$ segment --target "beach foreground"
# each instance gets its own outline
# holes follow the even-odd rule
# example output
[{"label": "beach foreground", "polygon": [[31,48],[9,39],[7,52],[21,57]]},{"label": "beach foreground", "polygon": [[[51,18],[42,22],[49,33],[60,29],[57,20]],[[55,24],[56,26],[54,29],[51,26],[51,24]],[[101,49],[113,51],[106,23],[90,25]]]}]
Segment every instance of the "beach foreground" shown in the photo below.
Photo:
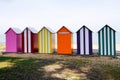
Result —
[{"label": "beach foreground", "polygon": [[63,55],[45,54],[20,54],[13,53],[9,54],[2,54],[0,57],[0,79],[3,80],[119,80],[120,78],[120,59],[110,57],[94,56],[77,56]]}]

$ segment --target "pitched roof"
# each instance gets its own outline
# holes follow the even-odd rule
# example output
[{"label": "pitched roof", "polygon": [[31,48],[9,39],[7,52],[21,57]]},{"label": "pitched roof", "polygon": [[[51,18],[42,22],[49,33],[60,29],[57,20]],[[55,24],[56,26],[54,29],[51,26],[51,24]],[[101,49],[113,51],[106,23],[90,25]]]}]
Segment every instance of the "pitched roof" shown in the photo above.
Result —
[{"label": "pitched roof", "polygon": [[33,29],[35,28],[29,27],[30,28],[26,27],[22,32],[25,32],[23,31],[27,29],[34,33],[37,33],[37,30]]},{"label": "pitched roof", "polygon": [[69,29],[64,26],[63,26],[56,32],[58,33],[61,29],[65,28],[66,29],[71,33],[72,33]]},{"label": "pitched roof", "polygon": [[86,28],[90,31],[92,32],[89,28],[84,25],[76,32],[76,33],[82,29],[82,28]]},{"label": "pitched roof", "polygon": [[47,28],[44,26],[39,32],[43,30],[44,29],[47,29],[49,32],[54,33],[55,33],[51,28],[47,27]]},{"label": "pitched roof", "polygon": [[49,27],[46,28],[53,33],[55,33],[55,31],[52,31],[54,30]]},{"label": "pitched roof", "polygon": [[13,27],[13,28],[10,27],[5,33],[5,34],[10,30],[12,30],[17,34],[21,33],[21,30],[18,28]]},{"label": "pitched roof", "polygon": [[115,30],[106,24],[105,26],[101,28],[98,32],[99,32],[106,27],[108,27],[114,31],[117,32]]},{"label": "pitched roof", "polygon": [[31,27],[27,28],[30,29],[33,33],[37,33],[38,32],[35,28]]}]

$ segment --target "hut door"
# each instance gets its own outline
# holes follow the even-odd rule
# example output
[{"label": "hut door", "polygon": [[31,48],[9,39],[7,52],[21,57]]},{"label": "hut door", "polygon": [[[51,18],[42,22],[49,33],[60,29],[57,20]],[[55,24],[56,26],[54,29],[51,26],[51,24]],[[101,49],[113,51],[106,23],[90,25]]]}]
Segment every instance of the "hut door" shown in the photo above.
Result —
[{"label": "hut door", "polygon": [[62,34],[64,33],[60,33],[59,36],[60,36],[58,41],[59,47],[58,45],[59,51],[59,53],[70,53],[70,55],[72,51],[71,48],[71,34],[66,33]]}]

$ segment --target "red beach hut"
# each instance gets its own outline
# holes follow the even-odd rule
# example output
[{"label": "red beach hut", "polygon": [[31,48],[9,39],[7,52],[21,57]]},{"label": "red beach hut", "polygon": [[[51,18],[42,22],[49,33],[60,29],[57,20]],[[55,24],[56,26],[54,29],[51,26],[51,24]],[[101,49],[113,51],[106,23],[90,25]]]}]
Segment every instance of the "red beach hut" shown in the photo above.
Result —
[{"label": "red beach hut", "polygon": [[27,53],[38,52],[38,36],[37,31],[33,30],[35,29],[30,28],[26,27],[28,28],[25,28],[21,34],[22,34],[22,52],[23,52]]}]

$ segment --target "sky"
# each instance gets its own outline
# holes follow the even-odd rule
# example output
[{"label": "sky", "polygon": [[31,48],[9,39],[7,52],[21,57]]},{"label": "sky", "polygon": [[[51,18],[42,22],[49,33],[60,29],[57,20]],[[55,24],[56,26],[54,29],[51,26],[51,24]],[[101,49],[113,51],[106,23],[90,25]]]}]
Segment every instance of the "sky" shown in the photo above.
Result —
[{"label": "sky", "polygon": [[120,37],[119,39],[120,31],[120,27],[119,29],[120,23],[120,0],[0,0],[0,42],[5,42],[5,36],[4,34],[8,28],[13,27],[19,28],[22,30],[26,27],[32,27],[36,29],[38,31],[44,26],[48,27],[52,29],[56,32],[63,26],[65,26],[71,30],[74,34],[75,36],[75,32],[84,25],[85,25],[93,31],[93,43],[97,44],[97,31],[107,24],[117,31],[117,43],[120,43]]}]

